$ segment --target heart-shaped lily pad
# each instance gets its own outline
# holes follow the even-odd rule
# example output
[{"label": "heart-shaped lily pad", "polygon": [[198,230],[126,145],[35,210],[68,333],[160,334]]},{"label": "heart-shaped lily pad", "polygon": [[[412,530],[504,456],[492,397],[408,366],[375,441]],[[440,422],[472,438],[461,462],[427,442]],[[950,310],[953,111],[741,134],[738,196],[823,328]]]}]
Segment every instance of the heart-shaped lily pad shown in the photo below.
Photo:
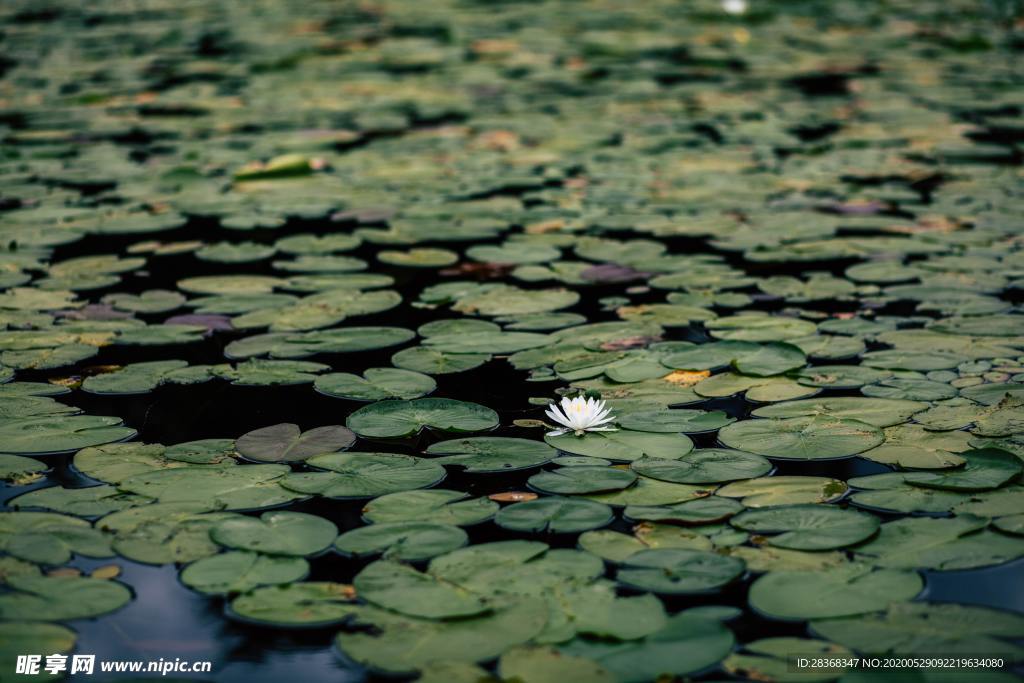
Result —
[{"label": "heart-shaped lily pad", "polygon": [[210,556],[188,565],[180,574],[181,582],[196,591],[209,595],[219,595],[245,593],[260,586],[290,584],[304,579],[310,570],[306,560],[295,557],[265,555],[253,552],[233,551]]},{"label": "heart-shaped lily pad", "polygon": [[542,465],[550,461],[557,455],[557,451],[551,447],[538,441],[526,439],[502,437],[472,437],[442,441],[431,445],[425,452],[429,455],[438,455],[443,456],[432,460],[440,464],[462,466],[467,473],[500,472],[524,469]]},{"label": "heart-shaped lily pad", "polygon": [[380,523],[350,530],[340,535],[333,546],[340,552],[353,557],[360,557],[381,554],[386,558],[403,561],[416,561],[423,560],[446,553],[466,545],[468,537],[465,531],[455,525],[427,522],[410,521],[408,522]]},{"label": "heart-shaped lily pad", "polygon": [[409,401],[390,400],[374,403],[359,409],[349,416],[346,423],[357,435],[370,438],[396,438],[415,435],[427,427],[441,431],[454,432],[471,432],[488,430],[498,425],[498,416],[493,410],[477,404],[449,399],[426,398]]},{"label": "heart-shaped lily pad", "polygon": [[436,387],[436,383],[428,374],[395,368],[368,368],[362,377],[348,373],[334,373],[318,377],[314,383],[317,391],[330,396],[361,401],[374,401],[390,399],[414,399],[432,393]]},{"label": "heart-shaped lily pad", "polygon": [[64,621],[98,616],[116,610],[130,602],[132,595],[127,587],[115,581],[71,576],[44,576],[19,575],[6,577],[6,585],[11,590],[0,595],[0,620],[21,622],[46,621]]},{"label": "heart-shaped lily pad", "polygon": [[679,548],[642,550],[630,556],[624,561],[615,578],[620,584],[657,593],[672,594],[687,594],[708,592],[722,587],[736,579],[744,572],[745,566],[741,560],[713,553]]},{"label": "heart-shaped lily pad", "polygon": [[298,425],[291,423],[283,423],[247,432],[236,441],[236,448],[243,457],[258,462],[293,462],[305,460],[316,455],[347,449],[355,442],[355,437],[350,430],[339,425],[322,426],[302,433]]},{"label": "heart-shaped lily pad", "polygon": [[642,476],[669,482],[691,484],[710,484],[759,477],[768,473],[772,468],[771,463],[763,457],[752,453],[729,449],[701,449],[690,452],[681,458],[672,460],[661,458],[644,457],[631,463],[631,468]]},{"label": "heart-shaped lily pad", "polygon": [[637,473],[612,467],[571,467],[550,471],[546,471],[533,475],[527,480],[527,484],[533,489],[544,493],[564,495],[595,493],[626,488],[637,480]]},{"label": "heart-shaped lily pad", "polygon": [[445,478],[445,469],[435,461],[401,454],[348,452],[344,453],[330,453],[312,457],[306,463],[311,466],[324,469],[328,472],[291,473],[281,483],[286,488],[303,493],[323,495],[330,498],[349,499],[370,498],[396,492],[431,487]]},{"label": "heart-shaped lily pad", "polygon": [[866,422],[815,415],[816,416],[741,421],[723,428],[719,433],[719,440],[729,447],[779,459],[792,460],[813,460],[849,457],[883,443],[884,436],[880,429]]},{"label": "heart-shaped lily pad", "polygon": [[355,576],[353,585],[360,598],[379,606],[409,616],[436,619],[466,617],[480,614],[488,610],[487,604],[481,597],[468,592],[458,586],[439,580],[431,574],[420,572],[410,566],[389,560],[380,560],[370,564]]},{"label": "heart-shaped lily pad", "polygon": [[606,505],[592,501],[553,496],[514,504],[501,509],[495,517],[495,522],[503,528],[516,531],[522,531],[562,533],[572,533],[590,530],[604,526],[611,522],[614,517],[612,510]]},{"label": "heart-shaped lily pad", "polygon": [[6,453],[26,455],[38,455],[68,453],[87,447],[131,439],[137,434],[136,430],[122,425],[121,418],[98,416],[71,415],[65,416],[31,418],[0,423],[0,448]]},{"label": "heart-shaped lily pad", "polygon": [[237,597],[231,602],[227,612],[229,616],[249,622],[277,627],[321,627],[343,622],[352,616],[358,607],[354,604],[355,592],[351,586],[332,582],[296,582],[277,586],[262,586]]},{"label": "heart-shaped lily pad", "polygon": [[429,489],[388,494],[372,500],[363,509],[363,515],[366,520],[373,523],[420,521],[466,526],[475,524],[491,519],[498,510],[498,504],[485,497],[471,499],[467,493],[442,489]]},{"label": "heart-shaped lily pad", "polygon": [[627,430],[603,432],[590,432],[578,437],[570,433],[554,436],[545,436],[545,442],[563,452],[602,458],[615,461],[632,461],[647,456],[673,459],[682,457],[693,449],[693,443],[685,434],[664,434]]},{"label": "heart-shaped lily pad", "polygon": [[221,521],[210,530],[211,539],[221,545],[229,548],[266,554],[299,557],[314,555],[329,547],[337,536],[337,527],[331,522],[319,516],[287,511],[270,511],[262,514],[259,519],[241,516]]},{"label": "heart-shaped lily pad", "polygon": [[770,572],[757,579],[751,586],[748,600],[752,608],[769,617],[787,620],[820,619],[864,614],[885,609],[890,603],[912,599],[922,590],[923,582],[918,573],[886,569],[877,571],[865,566],[851,566],[828,571]]},{"label": "heart-shaped lily pad", "polygon": [[879,526],[878,518],[869,514],[847,510],[827,505],[797,505],[793,506],[780,506],[746,511],[732,518],[730,523],[734,526],[749,532],[775,534],[767,539],[767,543],[779,547],[796,550],[829,550],[854,545],[874,535]]},{"label": "heart-shaped lily pad", "polygon": [[84,520],[60,514],[36,512],[0,512],[0,550],[16,558],[40,564],[59,565],[68,562],[74,553],[89,557],[109,557],[114,554],[110,547],[110,538]]}]

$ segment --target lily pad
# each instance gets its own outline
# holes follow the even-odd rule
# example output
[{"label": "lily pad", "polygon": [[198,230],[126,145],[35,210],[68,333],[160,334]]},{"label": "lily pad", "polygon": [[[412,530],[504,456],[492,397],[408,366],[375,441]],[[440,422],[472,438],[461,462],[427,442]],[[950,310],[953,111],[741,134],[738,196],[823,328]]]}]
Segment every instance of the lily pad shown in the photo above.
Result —
[{"label": "lily pad", "polygon": [[768,537],[766,542],[774,546],[795,550],[821,551],[846,547],[863,541],[876,533],[880,523],[877,517],[869,514],[847,510],[827,505],[797,505],[793,506],[780,506],[745,511],[729,520],[732,525],[749,532],[775,534]]},{"label": "lily pad", "polygon": [[210,536],[213,541],[228,548],[266,554],[299,557],[315,555],[329,547],[337,536],[337,529],[333,523],[321,517],[302,513],[286,511],[270,511],[262,514],[259,519],[241,516],[221,521],[210,530]]},{"label": "lily pad", "polygon": [[576,533],[601,527],[610,523],[614,517],[612,510],[606,505],[592,501],[553,496],[514,504],[501,509],[495,516],[495,521],[500,527],[515,531],[521,531],[561,533]]},{"label": "lily pad", "polygon": [[775,476],[759,478],[731,483],[717,490],[716,495],[742,499],[743,506],[756,508],[780,505],[789,505],[809,503],[827,503],[840,499],[846,492],[848,488],[844,481],[822,477],[798,476]]},{"label": "lily pad", "polygon": [[433,462],[445,465],[462,466],[467,473],[499,472],[519,470],[543,465],[550,461],[557,455],[557,451],[546,444],[533,440],[503,437],[472,437],[468,438],[448,440],[434,443],[427,449],[426,454],[432,456],[439,455],[444,457],[433,458]]},{"label": "lily pad", "polygon": [[297,424],[283,423],[247,432],[236,441],[236,448],[240,454],[247,459],[258,462],[296,462],[306,460],[315,455],[348,449],[355,441],[355,436],[350,430],[339,425],[318,427],[302,433]]},{"label": "lily pad", "polygon": [[210,556],[188,565],[180,574],[181,581],[190,588],[206,595],[220,595],[244,593],[261,586],[290,584],[305,579],[309,570],[308,562],[301,558],[264,555],[252,552],[233,551]]},{"label": "lily pad", "polygon": [[988,656],[1003,656],[1017,662],[1024,654],[1020,647],[1007,641],[1024,637],[1024,618],[1018,615],[984,607],[950,603],[940,604],[897,602],[883,612],[837,619],[825,619],[813,621],[810,626],[816,634],[867,655],[925,656],[938,651],[949,657],[970,656],[974,653],[984,653]]},{"label": "lily pad", "polygon": [[689,484],[708,484],[755,478],[767,474],[772,468],[771,462],[761,456],[732,449],[712,449],[695,450],[678,459],[644,457],[631,463],[631,469],[643,476],[669,482]]},{"label": "lily pad", "polygon": [[751,607],[766,616],[777,619],[790,620],[819,619],[851,616],[885,610],[891,603],[914,598],[922,590],[923,582],[918,573],[888,569],[872,570],[869,566],[855,566],[831,569],[827,572],[813,571],[784,571],[770,572],[757,579],[751,586],[748,599]]},{"label": "lily pad", "polygon": [[436,387],[436,382],[430,377],[422,373],[394,368],[368,368],[363,377],[347,373],[334,373],[318,377],[314,384],[317,391],[330,396],[361,401],[375,401],[389,399],[413,399],[432,393]]},{"label": "lily pad", "polygon": [[486,521],[492,518],[498,510],[498,504],[484,497],[471,499],[467,493],[442,489],[429,489],[388,494],[374,499],[363,508],[363,515],[366,520],[372,523],[404,522],[415,521],[440,523],[458,526],[467,526]]},{"label": "lily pad", "polygon": [[569,433],[556,436],[545,436],[545,441],[560,451],[573,454],[601,458],[614,461],[633,461],[645,456],[672,459],[680,458],[693,450],[693,442],[684,434],[663,434],[622,429],[617,431],[585,433],[581,438]]},{"label": "lily pad", "polygon": [[884,436],[879,428],[862,421],[821,415],[813,416],[742,421],[723,428],[719,433],[719,440],[729,447],[778,459],[793,460],[813,460],[849,457],[878,445],[884,441]]},{"label": "lily pad", "polygon": [[334,548],[347,556],[360,557],[382,554],[384,558],[410,562],[428,559],[454,550],[467,544],[468,537],[465,531],[455,525],[427,522],[411,521],[407,522],[381,523],[353,529],[342,534],[335,542]]},{"label": "lily pad", "polygon": [[735,580],[744,572],[745,566],[742,560],[708,552],[676,548],[642,550],[625,559],[616,576],[616,580],[623,585],[643,590],[666,594],[691,594],[708,592],[722,587]]},{"label": "lily pad", "polygon": [[610,467],[594,466],[596,467],[579,466],[541,472],[530,477],[526,482],[532,489],[549,494],[566,495],[596,493],[613,490],[620,490],[633,484],[637,478],[636,472]]},{"label": "lily pad", "polygon": [[355,593],[351,586],[329,582],[296,582],[278,586],[263,586],[241,595],[231,601],[227,615],[250,622],[278,627],[320,627],[340,623],[350,618],[358,608],[354,603]]},{"label": "lily pad", "polygon": [[31,418],[0,423],[0,447],[6,453],[26,455],[41,455],[67,453],[88,447],[131,439],[137,434],[136,430],[122,425],[121,418],[97,416],[72,415],[51,417]]},{"label": "lily pad", "polygon": [[307,460],[307,464],[328,472],[292,473],[285,477],[281,484],[286,488],[306,494],[317,494],[336,499],[355,499],[370,498],[396,492],[425,488],[436,485],[445,477],[444,468],[435,461],[401,454],[348,452],[350,453],[331,453],[315,456]]},{"label": "lily pad", "polygon": [[441,431],[454,432],[471,432],[488,430],[498,425],[498,416],[493,410],[477,404],[449,399],[426,398],[409,401],[391,400],[374,403],[359,409],[349,416],[346,423],[350,429],[360,436],[371,438],[395,438],[415,435],[427,427]]}]

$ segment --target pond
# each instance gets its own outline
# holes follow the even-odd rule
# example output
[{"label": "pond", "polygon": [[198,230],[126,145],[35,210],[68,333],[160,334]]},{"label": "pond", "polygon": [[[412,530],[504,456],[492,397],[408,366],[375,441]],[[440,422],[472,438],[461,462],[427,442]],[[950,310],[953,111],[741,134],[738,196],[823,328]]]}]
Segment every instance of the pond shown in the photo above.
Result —
[{"label": "pond", "polygon": [[[658,680],[890,680],[881,669],[911,668],[909,681],[1017,681],[1024,659],[1024,244],[1019,237],[1024,108],[1018,66],[1020,8],[1012,3],[740,2],[436,2],[150,2],[141,5],[14,2],[0,10],[0,549],[0,681],[61,679],[70,667],[24,676],[27,655],[95,655],[97,680],[324,681],[376,680],[639,683]],[[210,663],[210,670],[125,673],[100,668],[109,662]]]}]

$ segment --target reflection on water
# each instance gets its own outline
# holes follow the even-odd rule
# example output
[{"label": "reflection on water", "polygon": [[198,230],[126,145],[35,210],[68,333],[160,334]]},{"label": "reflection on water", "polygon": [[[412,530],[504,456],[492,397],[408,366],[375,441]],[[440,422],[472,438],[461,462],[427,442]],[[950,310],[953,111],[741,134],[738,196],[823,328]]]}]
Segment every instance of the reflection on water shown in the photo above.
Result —
[{"label": "reflection on water", "polygon": [[[149,566],[118,559],[117,563],[125,569],[120,580],[134,588],[135,599],[121,611],[96,619],[69,623],[80,634],[76,653],[96,655],[97,660],[173,660],[194,661],[207,660],[212,662],[212,675],[174,675],[195,680],[209,680],[221,683],[279,683],[293,679],[308,683],[354,683],[365,678],[359,668],[345,663],[332,645],[335,629],[293,630],[255,628],[226,620],[222,614],[223,600],[198,595],[180,585],[174,565]],[[111,560],[83,560],[74,564],[87,571]]]}]

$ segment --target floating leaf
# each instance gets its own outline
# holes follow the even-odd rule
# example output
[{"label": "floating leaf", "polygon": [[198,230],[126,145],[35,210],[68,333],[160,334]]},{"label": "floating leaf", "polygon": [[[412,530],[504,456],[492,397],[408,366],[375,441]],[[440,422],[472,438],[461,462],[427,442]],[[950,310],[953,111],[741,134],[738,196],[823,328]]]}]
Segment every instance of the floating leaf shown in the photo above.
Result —
[{"label": "floating leaf", "polygon": [[719,440],[728,447],[779,459],[808,460],[849,457],[878,445],[884,441],[884,435],[877,427],[858,420],[836,418],[827,416],[816,416],[741,421],[723,428],[719,433]]},{"label": "floating leaf", "polygon": [[549,531],[553,533],[574,533],[602,527],[611,522],[614,516],[610,508],[606,505],[592,501],[558,497],[546,497],[531,501],[517,503],[501,509],[495,517],[495,522],[501,527],[509,530],[538,532]]},{"label": "floating leaf", "polygon": [[428,398],[409,401],[390,400],[371,404],[356,411],[348,417],[346,424],[358,435],[371,438],[394,438],[415,435],[425,427],[450,432],[468,432],[488,430],[498,425],[498,417],[495,412],[481,405],[449,399],[437,399]]},{"label": "floating leaf", "polygon": [[315,456],[306,461],[308,465],[326,470],[328,472],[293,473],[284,478],[282,485],[286,488],[303,493],[323,495],[330,498],[347,499],[369,498],[386,494],[429,487],[439,483],[445,476],[444,468],[434,461],[400,454],[351,452],[347,453],[331,453]]},{"label": "floating leaf", "polygon": [[337,536],[337,529],[333,523],[321,517],[303,513],[284,511],[270,511],[262,514],[259,519],[243,516],[224,519],[210,529],[210,538],[220,545],[233,549],[257,552],[270,555],[298,556],[309,556],[319,553],[331,545]]},{"label": "floating leaf", "polygon": [[283,423],[247,432],[236,441],[236,448],[241,456],[257,462],[294,462],[306,460],[312,456],[347,449],[355,442],[355,437],[350,430],[339,425],[322,426],[302,433],[297,424]]},{"label": "floating leaf", "polygon": [[752,608],[769,617],[779,619],[817,619],[850,616],[884,610],[890,603],[912,599],[922,590],[923,582],[918,573],[886,569],[874,571],[869,567],[852,566],[820,571],[780,571],[770,572],[757,579],[751,586],[748,600]]},{"label": "floating leaf", "polygon": [[768,538],[767,543],[774,546],[795,550],[831,550],[856,544],[875,534],[879,527],[879,520],[875,516],[826,505],[795,505],[749,510],[730,519],[732,525],[749,532],[777,534]]},{"label": "floating leaf", "polygon": [[309,565],[303,558],[264,555],[252,552],[227,552],[201,559],[189,565],[182,571],[180,576],[182,583],[196,591],[209,595],[219,595],[244,593],[261,586],[288,584],[303,580],[309,572]]}]

